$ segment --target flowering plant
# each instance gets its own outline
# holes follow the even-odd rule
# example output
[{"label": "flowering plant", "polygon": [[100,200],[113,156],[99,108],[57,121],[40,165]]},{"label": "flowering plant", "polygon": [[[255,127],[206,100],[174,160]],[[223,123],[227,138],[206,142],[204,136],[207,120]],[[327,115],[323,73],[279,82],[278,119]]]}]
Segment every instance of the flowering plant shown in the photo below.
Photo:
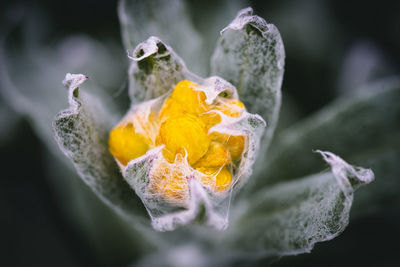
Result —
[{"label": "flowering plant", "polygon": [[[328,240],[338,235],[347,225],[354,192],[359,186],[372,181],[374,176],[371,170],[352,166],[331,152],[317,151],[330,166],[330,171],[309,175],[314,165],[300,156],[314,149],[329,147],[319,140],[321,131],[329,135],[331,127],[346,127],[352,124],[342,118],[355,117],[366,108],[379,110],[379,101],[383,101],[393,108],[398,89],[396,82],[386,85],[388,89],[358,98],[346,106],[341,103],[341,113],[337,114],[337,106],[310,120],[307,128],[293,129],[279,136],[268,150],[277,122],[281,99],[281,88],[284,65],[284,49],[280,35],[275,26],[252,14],[252,10],[248,8],[239,12],[237,16],[222,32],[211,61],[211,78],[204,79],[190,72],[170,46],[157,37],[150,37],[130,54],[131,64],[129,71],[129,94],[132,104],[121,121],[118,103],[107,98],[107,92],[86,87],[87,76],[80,74],[67,74],[63,82],[68,89],[69,108],[59,112],[53,123],[57,144],[71,161],[82,180],[110,207],[129,222],[142,244],[148,245],[149,251],[159,250],[144,260],[143,264],[153,265],[163,255],[175,265],[185,261],[188,255],[195,257],[191,259],[200,265],[225,264],[251,255],[255,258],[296,254],[310,251],[316,242]],[[135,21],[140,9],[133,9],[130,2],[122,1],[119,9],[126,47],[129,51],[143,34]],[[160,231],[175,230],[164,233],[154,231],[151,226]],[[221,136],[212,137],[213,131]],[[50,131],[42,130],[45,136]],[[298,179],[294,175],[305,176]]]},{"label": "flowering plant", "polygon": [[[147,229],[149,224],[143,221],[146,217],[138,206],[139,200],[133,196],[132,189],[140,197],[150,216],[154,228],[158,230],[174,230],[180,225],[204,223],[221,230],[227,228],[225,232],[210,232],[204,228],[189,230],[186,236],[202,234],[195,239],[198,246],[208,243],[217,244],[224,240],[224,247],[213,251],[241,250],[256,253],[292,254],[310,250],[315,242],[332,238],[343,230],[347,223],[354,189],[373,180],[373,173],[369,170],[349,165],[337,156],[329,152],[318,151],[331,166],[331,171],[291,182],[256,190],[250,189],[252,197],[238,196],[234,204],[230,205],[231,193],[242,185],[249,177],[258,147],[261,161],[267,159],[266,152],[277,120],[280,103],[280,89],[283,75],[284,53],[282,41],[275,26],[252,14],[252,9],[241,10],[235,19],[223,31],[212,59],[212,72],[228,80],[215,77],[204,80],[189,72],[181,60],[170,47],[155,37],[150,37],[146,42],[139,44],[131,56],[132,63],[129,71],[132,106],[126,115],[111,132],[107,146],[109,129],[114,123],[112,114],[102,102],[78,89],[87,78],[80,74],[67,74],[64,83],[68,88],[70,108],[59,113],[53,123],[57,141],[63,151],[73,162],[82,179],[102,198],[119,212]],[[263,180],[265,171],[260,161],[256,162],[254,180]],[[233,219],[228,227],[229,209],[231,205]],[[245,109],[258,113],[262,116],[249,114]],[[266,121],[268,130],[263,134]],[[117,163],[123,173],[121,178]]]}]

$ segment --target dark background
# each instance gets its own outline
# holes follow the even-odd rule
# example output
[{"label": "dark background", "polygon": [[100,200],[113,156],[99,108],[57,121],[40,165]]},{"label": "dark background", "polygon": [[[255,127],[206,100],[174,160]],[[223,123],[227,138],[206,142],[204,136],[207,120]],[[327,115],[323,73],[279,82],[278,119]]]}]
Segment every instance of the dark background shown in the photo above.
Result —
[{"label": "dark background", "polygon": [[[343,66],[351,50],[360,43],[368,43],[378,52],[380,65],[373,71],[371,79],[399,73],[400,51],[400,2],[384,0],[376,1],[299,1],[300,3],[279,0],[267,1],[250,1],[255,12],[277,26],[282,35],[286,50],[286,64],[283,90],[295,101],[300,117],[311,114],[334,99],[342,90],[346,90],[346,82],[340,83]],[[14,130],[12,136],[6,144],[1,144],[1,158],[2,178],[0,182],[0,266],[111,266],[127,264],[127,258],[117,259],[112,262],[104,262],[100,261],[91,245],[84,237],[82,233],[65,218],[59,207],[60,203],[48,181],[48,175],[43,167],[44,155],[48,152],[36,136],[26,120],[21,119]],[[287,257],[273,263],[273,266],[390,266],[400,262],[398,254],[400,233],[398,211],[388,208],[352,221],[344,233],[332,241],[317,244],[312,253],[293,257]],[[120,32],[115,1],[76,0],[60,1],[43,0],[39,1],[19,1],[3,0],[0,4],[0,13],[3,21],[12,20],[19,6],[28,6],[40,12],[52,26],[49,42],[59,39],[69,34],[84,33],[101,40],[107,38],[120,42]],[[20,161],[28,158],[30,159],[21,168]]]}]

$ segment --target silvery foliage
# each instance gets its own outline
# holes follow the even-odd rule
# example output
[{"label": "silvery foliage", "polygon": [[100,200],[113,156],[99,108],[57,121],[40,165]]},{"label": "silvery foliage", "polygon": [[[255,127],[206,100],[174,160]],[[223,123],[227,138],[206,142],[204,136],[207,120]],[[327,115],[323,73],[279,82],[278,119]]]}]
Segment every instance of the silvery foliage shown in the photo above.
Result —
[{"label": "silvery foliage", "polygon": [[[121,114],[117,114],[119,109],[113,102],[115,95],[119,93],[122,80],[124,76],[124,54],[117,45],[110,42],[101,43],[85,35],[75,35],[62,39],[51,45],[43,45],[40,38],[31,40],[31,37],[37,33],[24,30],[21,36],[25,46],[14,49],[9,48],[8,35],[21,35],[18,31],[0,37],[0,94],[2,106],[0,119],[4,120],[2,134],[12,134],[14,125],[21,116],[25,117],[52,155],[46,158],[49,171],[54,178],[49,181],[62,199],[75,199],[64,206],[64,212],[68,213],[68,218],[72,218],[78,227],[85,229],[88,238],[96,240],[102,240],[103,245],[98,248],[103,251],[109,241],[105,231],[94,232],[93,227],[108,229],[118,227],[123,232],[122,236],[126,239],[134,240],[143,234],[150,235],[140,229],[131,228],[128,232],[125,221],[118,216],[110,217],[110,211],[88,195],[81,182],[77,182],[78,176],[75,169],[71,165],[71,161],[63,155],[55,139],[52,124],[55,115],[62,109],[66,107],[65,96],[66,91],[60,81],[65,75],[65,70],[69,69],[84,72],[90,77],[90,81],[85,88],[87,92],[94,92],[97,97],[102,99],[102,104],[106,103],[107,107],[113,110],[113,119],[116,123]],[[32,12],[19,22],[24,26],[38,20],[36,14]],[[54,166],[58,166],[56,170],[64,175],[55,175]],[[7,142],[7,136],[1,136],[1,142]],[[87,210],[90,210],[93,217],[88,219]],[[119,246],[122,242],[115,240],[114,245]],[[149,247],[142,239],[141,246]],[[94,224],[94,218],[101,218]],[[106,62],[106,64],[98,64],[98,62]],[[153,246],[159,242],[151,242]],[[88,207],[84,212],[82,207]],[[102,218],[107,214],[107,220]]]},{"label": "silvery foliage", "polygon": [[[159,235],[164,238],[176,236],[184,248],[186,242],[178,238],[184,231],[189,231],[200,247],[210,243],[215,245],[214,257],[230,250],[271,255],[281,255],[294,254],[309,251],[315,242],[331,239],[343,230],[347,224],[354,190],[363,184],[371,182],[374,176],[371,170],[351,166],[339,157],[329,152],[320,152],[326,162],[331,166],[331,170],[321,174],[317,174],[291,182],[283,183],[257,190],[252,197],[237,200],[231,208],[231,219],[230,226],[225,232],[209,232],[203,228],[194,227],[191,232],[189,226],[165,235]],[[263,142],[269,143],[276,121],[280,104],[280,89],[282,81],[284,61],[284,52],[281,37],[275,26],[266,23],[262,18],[252,15],[252,10],[248,8],[239,12],[237,17],[223,30],[212,60],[212,70],[236,86],[241,99],[246,103],[250,111],[256,111],[264,117],[271,129],[264,134]],[[117,165],[112,163],[112,157],[107,151],[106,138],[112,124],[112,119],[107,120],[107,107],[86,94],[84,89],[78,89],[86,79],[84,75],[72,75],[68,74],[65,81],[69,91],[70,108],[58,114],[53,124],[58,143],[67,156],[72,159],[80,175],[97,194],[121,213],[133,218],[143,215],[128,203],[136,197],[122,194],[128,187],[116,170]],[[130,85],[130,95],[135,103],[162,95],[188,73],[182,61],[170,48],[157,38],[151,37],[148,41],[140,44],[131,56],[132,62],[129,73]],[[205,201],[199,201],[195,204],[197,213],[187,217],[187,213],[178,214],[172,223],[185,224],[206,221],[210,219]],[[123,173],[126,177],[134,172],[134,179],[141,179],[145,176],[142,171],[136,172],[137,168],[146,170],[146,160],[140,162],[133,160]],[[205,215],[200,214],[205,205],[206,210]],[[167,226],[161,230],[170,230]]]},{"label": "silvery foliage", "polygon": [[199,62],[204,63],[202,58],[197,56],[193,51],[201,51],[203,41],[197,30],[193,26],[188,15],[188,11],[184,2],[179,0],[166,1],[158,0],[150,1],[130,0],[121,0],[118,7],[118,11],[122,34],[123,43],[127,49],[132,51],[139,43],[147,39],[151,36],[156,36],[168,43],[172,47],[183,57],[188,64],[193,66],[193,71],[203,73],[204,71],[203,64],[198,64]]},{"label": "silvery foliage", "polygon": [[[352,166],[330,152],[319,152],[331,169],[319,174],[321,165],[316,154],[310,152],[314,149],[331,150],[350,160],[373,168],[380,178],[373,185],[360,189],[359,208],[355,212],[368,208],[372,201],[377,204],[388,194],[392,194],[398,184],[396,177],[399,146],[398,142],[400,110],[397,104],[400,96],[400,81],[394,80],[368,87],[367,93],[341,99],[309,118],[289,128],[277,136],[267,154],[267,144],[261,154],[263,162],[257,164],[260,170],[250,178],[245,188],[246,193],[237,197],[232,205],[230,213],[230,225],[226,231],[213,231],[192,224],[168,233],[156,233],[151,229],[148,217],[138,198],[124,181],[105,144],[108,132],[120,116],[107,91],[95,85],[90,79],[83,84],[85,77],[78,75],[66,79],[70,107],[57,115],[54,126],[58,144],[73,163],[80,176],[101,199],[126,219],[133,228],[144,233],[140,238],[141,243],[152,243],[155,248],[161,248],[142,261],[143,265],[158,265],[157,256],[162,256],[166,264],[183,265],[191,254],[200,266],[227,263],[237,258],[258,258],[266,256],[291,255],[310,251],[315,243],[333,238],[347,226],[355,188],[374,179],[370,170]],[[240,11],[237,18],[222,33],[212,60],[213,75],[219,75],[239,89],[240,97],[252,109],[257,109],[267,122],[267,133],[262,141],[266,144],[270,143],[280,102],[280,85],[282,80],[284,51],[279,34],[274,26],[251,14],[250,8]],[[44,76],[37,73],[30,79],[38,81],[38,85],[13,84],[5,86],[3,77],[9,78],[2,65],[2,91],[13,107],[31,118],[39,134],[46,143],[51,143],[51,129],[48,116],[59,110],[66,93],[60,89],[54,91],[50,82],[43,83]],[[149,29],[144,21],[141,27],[126,27],[122,25],[124,41],[133,44],[126,49],[131,49],[145,39],[141,34]],[[131,78],[138,61],[133,61],[130,70],[130,96],[147,98],[148,93],[140,80]],[[120,5],[119,13],[125,12],[130,20],[136,3],[131,1],[129,6]],[[259,103],[271,103],[272,106],[254,104],[254,93],[261,89],[266,90]],[[165,33],[163,22],[151,21],[155,25]],[[237,63],[238,70],[229,64],[223,64],[219,59]],[[190,21],[187,21],[186,33],[193,33]],[[112,79],[114,72],[108,68],[107,79]],[[243,75],[230,78],[229,73],[238,73]],[[178,35],[175,42],[186,43]],[[96,53],[96,57],[106,55],[104,51]],[[44,91],[32,93],[31,87]],[[161,92],[153,91],[150,97],[156,96]],[[156,73],[151,73],[158,79],[165,81]],[[244,62],[258,63],[247,67]],[[95,73],[91,77],[98,78],[102,76]],[[199,217],[195,223],[201,223],[203,218]],[[191,54],[201,57],[200,51]],[[254,81],[262,81],[259,85],[254,86]],[[140,74],[144,82],[148,76]],[[253,73],[263,75],[251,77]],[[46,74],[50,79],[55,76]],[[142,21],[152,20],[146,17]]]},{"label": "silvery foliage", "polygon": [[[221,31],[221,37],[218,41],[217,46],[213,55],[211,65],[213,73],[222,77],[227,77],[228,81],[235,85],[243,102],[250,112],[260,114],[267,123],[267,129],[264,135],[261,150],[261,155],[263,156],[268,147],[277,123],[281,102],[281,88],[284,69],[284,62],[285,56],[284,47],[278,29],[272,24],[267,24],[265,20],[257,16],[253,16],[251,7],[240,11],[234,21]],[[265,159],[259,156],[258,162],[260,167]]]},{"label": "silvery foliage", "polygon": [[[118,209],[118,200],[124,196],[118,196],[114,199],[114,192],[123,192],[114,188],[129,188],[124,184],[119,184],[124,180],[108,178],[116,175],[112,173],[104,175],[108,169],[110,173],[116,165],[109,153],[106,142],[108,131],[113,125],[102,125],[106,122],[114,122],[106,112],[106,108],[99,107],[99,103],[91,104],[95,97],[80,96],[78,87],[88,78],[81,74],[67,74],[64,83],[69,89],[70,108],[58,114],[54,123],[56,138],[65,154],[73,160],[78,171],[82,176],[85,182],[95,190],[99,195],[112,203]],[[188,209],[183,211],[170,207],[147,190],[150,179],[149,174],[154,161],[161,155],[160,148],[155,148],[142,157],[133,160],[125,167],[121,167],[123,177],[141,199],[151,217],[153,227],[158,230],[174,230],[177,226],[187,224],[197,219],[204,210],[206,216],[205,220],[206,224],[219,229],[224,229],[228,224],[228,216],[231,193],[224,197],[208,194],[202,186],[194,181],[190,181],[190,203]],[[132,57],[133,63],[129,73],[135,78],[144,77],[136,82],[131,92],[141,88],[145,93],[132,93],[131,97],[142,101],[149,100],[138,105],[133,105],[132,109],[142,110],[146,114],[148,109],[159,108],[165,98],[164,94],[172,89],[175,84],[183,79],[190,79],[203,84],[206,95],[210,102],[220,93],[225,91],[231,95],[238,96],[234,87],[222,79],[214,77],[201,81],[187,70],[182,61],[174,53],[172,49],[161,42],[158,38],[150,37],[147,41],[139,45],[135,50]],[[248,137],[248,144],[233,178],[234,183],[241,184],[249,178],[259,145],[259,140],[265,126],[265,122],[260,116],[245,112],[237,120],[224,122],[213,128],[217,131],[229,134],[242,134]],[[127,206],[126,210],[131,211],[133,216],[136,212]],[[129,200],[138,202],[133,197]],[[94,156],[88,157],[89,152]],[[120,202],[125,205],[126,200]]]}]

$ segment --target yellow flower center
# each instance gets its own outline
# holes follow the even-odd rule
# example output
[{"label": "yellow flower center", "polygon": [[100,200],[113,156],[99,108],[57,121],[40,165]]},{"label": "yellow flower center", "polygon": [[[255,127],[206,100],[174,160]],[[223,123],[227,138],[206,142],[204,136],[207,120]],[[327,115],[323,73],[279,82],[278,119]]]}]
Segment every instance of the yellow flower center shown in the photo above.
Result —
[{"label": "yellow flower center", "polygon": [[145,154],[148,150],[158,146],[163,146],[162,156],[152,167],[150,172],[149,191],[162,197],[170,203],[180,203],[188,198],[188,180],[196,179],[213,192],[223,192],[229,189],[232,184],[232,173],[236,162],[240,159],[245,147],[245,137],[231,135],[210,129],[222,121],[221,115],[233,118],[240,117],[245,109],[243,103],[238,100],[221,97],[217,97],[212,104],[206,104],[206,93],[201,90],[201,86],[193,82],[185,80],[178,83],[170,95],[164,102],[159,112],[133,112],[124,118],[121,123],[111,131],[109,141],[109,148],[112,155],[124,166],[130,161]]}]

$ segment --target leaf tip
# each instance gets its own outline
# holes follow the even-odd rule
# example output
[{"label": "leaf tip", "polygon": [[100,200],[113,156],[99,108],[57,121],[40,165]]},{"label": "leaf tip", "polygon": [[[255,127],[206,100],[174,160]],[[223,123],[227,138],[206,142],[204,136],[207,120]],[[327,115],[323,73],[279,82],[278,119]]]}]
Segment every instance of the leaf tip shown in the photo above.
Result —
[{"label": "leaf tip", "polygon": [[313,151],[320,154],[327,163],[331,166],[332,172],[337,179],[340,184],[347,185],[351,185],[352,189],[357,189],[360,185],[368,184],[373,181],[375,177],[373,171],[370,169],[366,169],[361,167],[353,166],[349,164],[341,158],[333,153],[326,151],[317,150]]},{"label": "leaf tip", "polygon": [[220,35],[222,35],[225,31],[229,29],[236,30],[242,30],[245,26],[249,25],[256,29],[262,34],[264,34],[264,32],[269,30],[269,26],[273,26],[272,24],[268,24],[264,19],[256,15],[253,15],[253,10],[250,6],[239,11],[236,16],[234,20],[226,27],[220,31]]},{"label": "leaf tip", "polygon": [[67,73],[62,83],[66,88],[71,89],[71,88],[74,89],[78,87],[89,78],[88,76],[81,74],[75,74]]},{"label": "leaf tip", "polygon": [[170,54],[170,52],[171,48],[167,47],[167,45],[162,42],[158,37],[152,36],[146,40],[146,41],[139,44],[135,49],[132,54],[133,55],[129,55],[129,50],[128,53],[128,58],[135,61],[140,61],[153,55],[158,54],[158,56],[166,56]]}]

